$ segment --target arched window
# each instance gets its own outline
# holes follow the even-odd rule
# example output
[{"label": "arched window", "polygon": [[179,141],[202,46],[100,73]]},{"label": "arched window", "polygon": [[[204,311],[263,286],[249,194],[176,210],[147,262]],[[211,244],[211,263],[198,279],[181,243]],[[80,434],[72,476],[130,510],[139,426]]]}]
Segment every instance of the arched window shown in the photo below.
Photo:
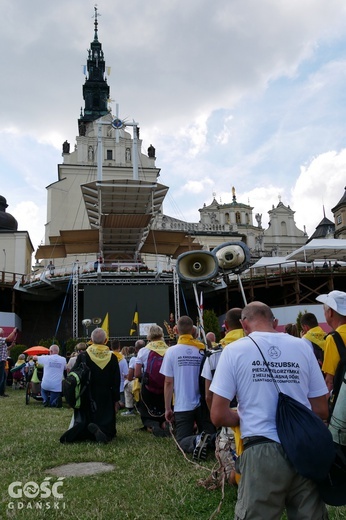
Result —
[{"label": "arched window", "polygon": [[282,221],[281,224],[281,235],[284,236],[284,235],[287,236],[287,225],[285,221]]}]

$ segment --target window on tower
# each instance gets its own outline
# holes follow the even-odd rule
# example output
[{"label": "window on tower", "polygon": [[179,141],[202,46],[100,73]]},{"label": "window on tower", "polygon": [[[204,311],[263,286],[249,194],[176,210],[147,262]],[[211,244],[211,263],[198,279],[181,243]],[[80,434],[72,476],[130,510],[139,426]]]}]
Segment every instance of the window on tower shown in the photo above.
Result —
[{"label": "window on tower", "polygon": [[109,148],[106,152],[106,156],[107,160],[113,160],[113,150],[109,150]]}]

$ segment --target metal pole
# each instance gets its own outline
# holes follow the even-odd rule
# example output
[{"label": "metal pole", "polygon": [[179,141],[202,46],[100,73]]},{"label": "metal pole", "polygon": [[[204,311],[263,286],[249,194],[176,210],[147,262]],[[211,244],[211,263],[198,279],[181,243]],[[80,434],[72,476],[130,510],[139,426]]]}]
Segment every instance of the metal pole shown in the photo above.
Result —
[{"label": "metal pole", "polygon": [[204,327],[204,325],[202,313],[200,307],[198,296],[197,287],[196,283],[192,283],[195,296],[195,299],[197,307],[202,334],[205,345],[207,345],[206,337]]},{"label": "metal pole", "polygon": [[79,273],[78,269],[79,267],[77,263],[75,263],[73,267],[73,276],[72,280],[73,290],[73,337],[74,339],[78,338],[78,289],[79,277]]},{"label": "metal pole", "polygon": [[132,152],[133,172],[133,180],[138,180],[138,149],[137,128],[137,122],[136,124],[134,120],[133,123],[133,148]]},{"label": "metal pole", "polygon": [[175,313],[175,317],[176,323],[180,317],[180,308],[179,289],[179,279],[174,266],[173,271],[173,275],[174,293]]},{"label": "metal pole", "polygon": [[238,281],[242,296],[244,303],[245,307],[247,304],[247,302],[245,294],[242,283],[239,273],[238,276]]}]

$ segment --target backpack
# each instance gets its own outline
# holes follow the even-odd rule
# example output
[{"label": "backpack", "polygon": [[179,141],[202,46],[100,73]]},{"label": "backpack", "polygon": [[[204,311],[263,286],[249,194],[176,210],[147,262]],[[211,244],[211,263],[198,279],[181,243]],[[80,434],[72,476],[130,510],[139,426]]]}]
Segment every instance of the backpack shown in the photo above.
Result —
[{"label": "backpack", "polygon": [[334,378],[334,383],[333,394],[329,404],[332,411],[329,425],[329,429],[332,434],[336,450],[336,458],[331,468],[327,478],[318,485],[320,494],[325,503],[335,506],[346,505],[346,495],[345,491],[346,487],[346,361],[346,349],[338,332],[332,333],[340,355],[340,360]]},{"label": "backpack", "polygon": [[346,348],[343,341],[341,335],[336,331],[334,331],[329,334],[332,335],[334,340],[337,347],[340,358],[334,377],[332,394],[329,400],[329,409],[330,415],[332,415],[339,393],[342,384],[345,377],[346,371]]},{"label": "backpack", "polygon": [[[205,380],[203,376],[202,375],[203,368],[205,363],[209,361],[210,357],[215,354],[218,353],[222,352],[222,349],[219,345],[218,348],[212,349],[200,350],[199,352],[202,356],[202,361],[200,365],[199,378],[199,389],[202,401],[205,401]],[[211,369],[212,377],[214,377],[215,369],[213,369],[212,371]]]},{"label": "backpack", "polygon": [[147,362],[146,370],[143,379],[143,383],[148,391],[157,394],[164,394],[164,384],[165,376],[160,373],[163,357],[155,351],[151,350],[150,351]]},{"label": "backpack", "polygon": [[335,405],[333,413],[330,420],[329,429],[332,434],[336,450],[336,457],[327,478],[318,485],[322,499],[329,505],[340,506],[346,504],[346,416],[346,375],[345,375],[339,392],[337,401]]},{"label": "backpack", "polygon": [[336,448],[331,433],[322,419],[311,410],[304,405],[293,398],[279,391],[278,403],[276,413],[276,422],[277,432],[282,446],[289,460],[297,472],[304,477],[317,481],[321,481],[327,478],[329,472],[335,459],[336,453]]},{"label": "backpack", "polygon": [[322,367],[324,359],[324,352],[322,348],[317,345],[317,344],[310,340],[313,348],[314,354],[317,360],[320,367]]},{"label": "backpack", "polygon": [[317,483],[317,488],[322,499],[326,504],[334,506],[341,506],[346,504],[346,495],[345,491],[346,487],[346,448],[336,444],[336,456],[328,474],[327,478],[322,481]]},{"label": "backpack", "polygon": [[81,397],[86,391],[89,387],[90,382],[91,372],[86,362],[85,353],[80,353],[79,356],[81,356],[81,361],[78,366],[73,369],[62,382],[62,392],[68,405],[75,409],[79,409],[81,406]]}]

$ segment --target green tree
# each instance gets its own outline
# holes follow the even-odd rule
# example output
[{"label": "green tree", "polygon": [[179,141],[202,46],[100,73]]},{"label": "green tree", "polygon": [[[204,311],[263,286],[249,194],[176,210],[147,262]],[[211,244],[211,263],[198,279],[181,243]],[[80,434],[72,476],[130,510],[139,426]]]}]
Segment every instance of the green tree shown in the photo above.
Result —
[{"label": "green tree", "polygon": [[40,339],[37,345],[43,346],[47,348],[54,344],[58,345],[60,348],[60,344],[57,338],[53,337],[53,338],[44,339]]},{"label": "green tree", "polygon": [[301,325],[301,319],[302,315],[306,313],[307,312],[306,308],[303,312],[301,311],[298,313],[296,321],[296,324],[299,336],[301,335],[302,328]]},{"label": "green tree", "polygon": [[217,343],[220,339],[220,330],[218,318],[216,314],[213,310],[205,310],[203,314],[204,328],[205,332],[214,332],[216,336]]},{"label": "green tree", "polygon": [[18,358],[18,356],[24,352],[27,348],[27,346],[25,345],[15,344],[9,351],[9,356],[16,362]]}]

